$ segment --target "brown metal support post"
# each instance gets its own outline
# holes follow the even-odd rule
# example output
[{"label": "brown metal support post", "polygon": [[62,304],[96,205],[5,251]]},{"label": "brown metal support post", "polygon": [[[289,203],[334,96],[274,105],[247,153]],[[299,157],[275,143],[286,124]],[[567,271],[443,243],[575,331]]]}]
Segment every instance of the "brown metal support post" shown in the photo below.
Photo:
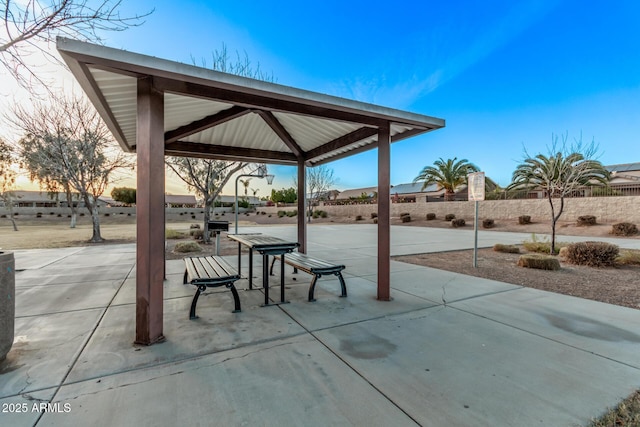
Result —
[{"label": "brown metal support post", "polygon": [[303,253],[307,253],[307,244],[306,221],[307,217],[306,208],[306,167],[303,160],[298,160],[298,174],[297,178],[298,184],[298,198],[297,202],[298,208],[297,222],[298,228],[298,242],[300,245],[297,252]]},{"label": "brown metal support post", "polygon": [[390,123],[386,123],[378,129],[378,230],[378,269],[377,273],[378,281],[378,285],[377,296],[378,300],[386,301],[390,301],[390,145],[391,141],[390,136]]},{"label": "brown metal support post", "polygon": [[136,332],[135,343],[149,345],[164,340],[163,331],[163,285],[165,254],[164,203],[164,98],[162,93],[154,89],[152,79],[150,77],[138,79],[137,102],[137,196],[136,205],[137,221],[136,274]]}]

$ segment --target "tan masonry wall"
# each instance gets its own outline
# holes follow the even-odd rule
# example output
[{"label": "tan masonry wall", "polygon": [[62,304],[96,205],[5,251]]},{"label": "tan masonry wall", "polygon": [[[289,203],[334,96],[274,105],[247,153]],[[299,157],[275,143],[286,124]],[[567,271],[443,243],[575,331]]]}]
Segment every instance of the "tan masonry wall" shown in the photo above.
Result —
[{"label": "tan masonry wall", "polygon": [[[560,221],[576,221],[578,216],[587,215],[595,215],[599,223],[629,222],[640,224],[640,196],[625,196],[623,197],[598,197],[565,199],[565,208]],[[530,215],[533,221],[541,221],[548,220],[550,213],[550,207],[547,199],[533,199],[529,200],[496,200],[479,202],[479,219],[515,219],[522,215]],[[447,214],[455,214],[457,218],[473,219],[474,211],[474,202],[459,201],[457,202],[437,202],[391,203],[391,217],[399,217],[401,213],[408,212],[416,219],[424,219],[427,213],[434,212],[438,218],[442,218]],[[331,215],[353,217],[361,214],[365,220],[371,218],[371,213],[377,212],[377,204],[364,205],[321,206],[317,209],[325,210]],[[265,207],[257,209],[275,214],[279,210],[294,210],[295,207],[286,208]]]}]

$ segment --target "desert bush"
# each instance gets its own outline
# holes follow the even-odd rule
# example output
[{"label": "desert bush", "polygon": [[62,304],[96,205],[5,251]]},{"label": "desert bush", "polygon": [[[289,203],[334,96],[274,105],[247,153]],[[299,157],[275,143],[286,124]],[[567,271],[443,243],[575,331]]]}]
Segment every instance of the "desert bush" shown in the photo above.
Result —
[{"label": "desert bush", "polygon": [[191,219],[196,219],[196,217],[194,213],[192,216],[191,214]]},{"label": "desert bush", "polygon": [[198,243],[194,242],[179,242],[175,245],[174,250],[174,252],[183,253],[196,252],[200,252],[203,250],[202,249]]},{"label": "desert bush", "polygon": [[[58,213],[60,214],[57,214],[57,217],[62,217],[62,214]],[[108,216],[108,214],[105,214],[105,216]],[[14,216],[16,215],[18,214],[14,214]]]},{"label": "desert bush", "polygon": [[42,217],[42,213],[38,212],[36,215],[37,218],[41,218]]},{"label": "desert bush", "polygon": [[640,251],[635,250],[622,250],[618,256],[615,261],[617,265],[640,265]]},{"label": "desert bush", "polygon": [[181,212],[180,211],[179,216],[183,216],[184,214],[185,213]]},{"label": "desert bush", "polygon": [[453,219],[451,222],[451,226],[455,228],[462,227],[466,225],[465,220],[461,218],[456,218],[458,219]]},{"label": "desert bush", "polygon": [[50,213],[48,214],[52,216],[56,214],[54,212],[50,212]]},{"label": "desert bush", "polygon": [[495,221],[492,219],[484,219],[482,223],[483,228],[493,228],[495,225]]},{"label": "desert bush", "polygon": [[497,252],[506,253],[520,253],[520,249],[516,246],[514,245],[496,244],[493,246],[493,250]]},{"label": "desert bush", "polygon": [[191,224],[190,227],[190,229],[199,229],[201,228],[200,224]]},{"label": "desert bush", "polygon": [[621,236],[629,236],[633,235],[638,234],[638,229],[636,225],[632,223],[626,222],[619,223],[613,224],[610,234]]},{"label": "desert bush", "polygon": [[261,211],[261,215],[266,215],[266,212],[265,211]]},{"label": "desert bush", "polygon": [[86,215],[84,213],[80,213],[81,218],[82,217]]},{"label": "desert bush", "polygon": [[561,247],[558,253],[559,256],[564,259],[567,255],[567,246]]},{"label": "desert bush", "polygon": [[276,212],[278,213],[277,214],[278,218],[281,218],[285,216],[287,212],[280,210]]},{"label": "desert bush", "polygon": [[[109,217],[110,215],[110,213],[106,213],[105,212],[104,217]],[[60,216],[60,214],[57,215]]]},{"label": "desert bush", "polygon": [[[131,213],[127,213],[127,216],[131,216]],[[80,215],[83,216],[83,214]]]},{"label": "desert bush", "polygon": [[1,216],[0,214],[0,218],[7,218],[7,215],[6,214],[2,214]]},{"label": "desert bush", "polygon": [[592,215],[586,215],[584,216],[579,216],[577,219],[577,225],[580,226],[587,226],[596,225],[596,217]]},{"label": "desert bush", "polygon": [[374,218],[373,221],[374,224],[377,224],[378,222],[378,218]]},{"label": "desert bush", "polygon": [[202,240],[203,238],[204,233],[203,230],[197,229],[192,229],[194,230],[190,230],[190,234],[193,238],[195,240]]},{"label": "desert bush", "polygon": [[321,218],[327,218],[328,216],[328,212],[324,211],[319,211],[320,213]]},{"label": "desert bush", "polygon": [[409,216],[410,216],[410,213],[406,212],[402,213],[400,213],[400,217]]},{"label": "desert bush", "polygon": [[[547,237],[543,241],[538,241],[536,235],[532,234],[531,241],[524,241],[523,246],[527,251],[531,252],[544,253],[549,254],[551,250],[551,244]],[[557,254],[561,249],[563,247],[567,246],[567,243],[563,242],[556,242],[555,249]]]},{"label": "desert bush", "polygon": [[297,210],[292,210],[294,211],[287,211],[286,213],[287,217],[293,217],[297,215]]},{"label": "desert bush", "polygon": [[411,221],[411,216],[407,214],[408,215],[405,215],[401,216],[401,219],[402,223],[412,222]]},{"label": "desert bush", "polygon": [[520,256],[518,260],[517,265],[521,267],[538,269],[547,270],[560,270],[560,264],[558,259],[554,257],[550,256],[546,256],[541,254],[526,254]]},{"label": "desert bush", "polygon": [[435,220],[436,218],[436,214],[434,213],[427,213],[426,216],[426,220]]},{"label": "desert bush", "polygon": [[271,218],[272,216],[272,214],[269,214],[268,217]]},{"label": "desert bush", "polygon": [[167,228],[165,231],[165,238],[168,239],[180,239],[186,237],[186,234],[182,232],[175,230]]},{"label": "desert bush", "polygon": [[363,218],[361,215],[357,215],[355,218],[356,221],[360,221],[364,219]]},{"label": "desert bush", "polygon": [[528,215],[523,215],[518,217],[518,221],[520,225],[530,224],[531,222],[531,217]]},{"label": "desert bush", "polygon": [[373,211],[370,215],[372,220],[373,219],[374,219],[378,217],[378,214],[374,212]]},{"label": "desert bush", "polygon": [[455,214],[446,214],[445,217],[445,221],[453,221],[451,220],[455,219]]},{"label": "desert bush", "polygon": [[619,246],[604,242],[600,242],[589,241],[569,244],[565,254],[565,260],[572,264],[596,267],[605,267],[614,266],[616,258],[619,253]]}]

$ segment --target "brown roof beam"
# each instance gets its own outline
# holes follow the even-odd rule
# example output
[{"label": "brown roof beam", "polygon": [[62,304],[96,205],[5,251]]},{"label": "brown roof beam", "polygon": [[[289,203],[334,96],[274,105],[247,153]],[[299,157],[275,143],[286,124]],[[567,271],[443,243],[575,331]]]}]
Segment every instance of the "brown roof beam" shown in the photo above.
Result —
[{"label": "brown roof beam", "polygon": [[160,90],[167,92],[187,95],[204,99],[210,99],[255,109],[267,109],[273,111],[289,112],[307,116],[318,117],[373,126],[378,126],[384,121],[368,115],[328,108],[324,106],[314,105],[282,99],[275,96],[265,96],[216,87],[211,87],[194,83],[158,77],[154,77],[154,85]]},{"label": "brown roof beam", "polygon": [[372,136],[377,134],[377,128],[366,127],[362,127],[348,134],[344,135],[329,142],[306,153],[305,160],[312,160],[312,159],[347,146]]},{"label": "brown roof beam", "polygon": [[180,139],[213,127],[242,116],[250,112],[250,110],[246,108],[237,106],[232,107],[175,129],[170,131],[165,132],[165,144],[172,144]]},{"label": "brown roof beam", "polygon": [[200,158],[208,158],[224,160],[251,162],[263,162],[275,164],[297,165],[297,158],[292,153],[248,148],[196,143],[181,141],[177,141],[165,147],[165,155],[172,156],[182,156]]},{"label": "brown roof beam", "polygon": [[257,113],[269,126],[287,146],[297,158],[302,158],[304,153],[292,136],[288,132],[284,127],[272,113],[268,111],[258,110]]}]

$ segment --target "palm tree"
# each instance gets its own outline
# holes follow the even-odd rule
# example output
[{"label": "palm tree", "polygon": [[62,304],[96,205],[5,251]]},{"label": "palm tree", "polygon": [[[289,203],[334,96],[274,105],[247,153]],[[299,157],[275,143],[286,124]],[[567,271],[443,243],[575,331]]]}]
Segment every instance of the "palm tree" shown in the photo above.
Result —
[{"label": "palm tree", "polygon": [[244,179],[240,179],[239,181],[243,184],[244,188],[244,189],[245,201],[248,194],[248,189],[250,184],[251,178],[248,178]]},{"label": "palm tree", "polygon": [[[537,188],[543,190],[550,204],[552,232],[550,253],[555,254],[555,244],[556,224],[563,212],[564,206],[564,199],[584,187],[605,184],[609,181],[609,173],[599,161],[589,159],[589,153],[585,155],[577,151],[567,154],[560,151],[548,156],[540,154],[534,157],[525,158],[522,164],[518,165],[512,176],[512,182],[507,189],[524,189]],[[553,202],[559,200],[559,207]]]},{"label": "palm tree", "polygon": [[421,190],[423,190],[429,185],[435,183],[441,188],[445,189],[445,200],[450,201],[454,199],[456,189],[461,185],[467,183],[467,174],[480,171],[477,166],[465,159],[457,161],[457,157],[453,159],[444,160],[441,158],[434,162],[434,166],[427,166],[423,168],[419,175],[415,178],[413,182],[424,181]]}]

